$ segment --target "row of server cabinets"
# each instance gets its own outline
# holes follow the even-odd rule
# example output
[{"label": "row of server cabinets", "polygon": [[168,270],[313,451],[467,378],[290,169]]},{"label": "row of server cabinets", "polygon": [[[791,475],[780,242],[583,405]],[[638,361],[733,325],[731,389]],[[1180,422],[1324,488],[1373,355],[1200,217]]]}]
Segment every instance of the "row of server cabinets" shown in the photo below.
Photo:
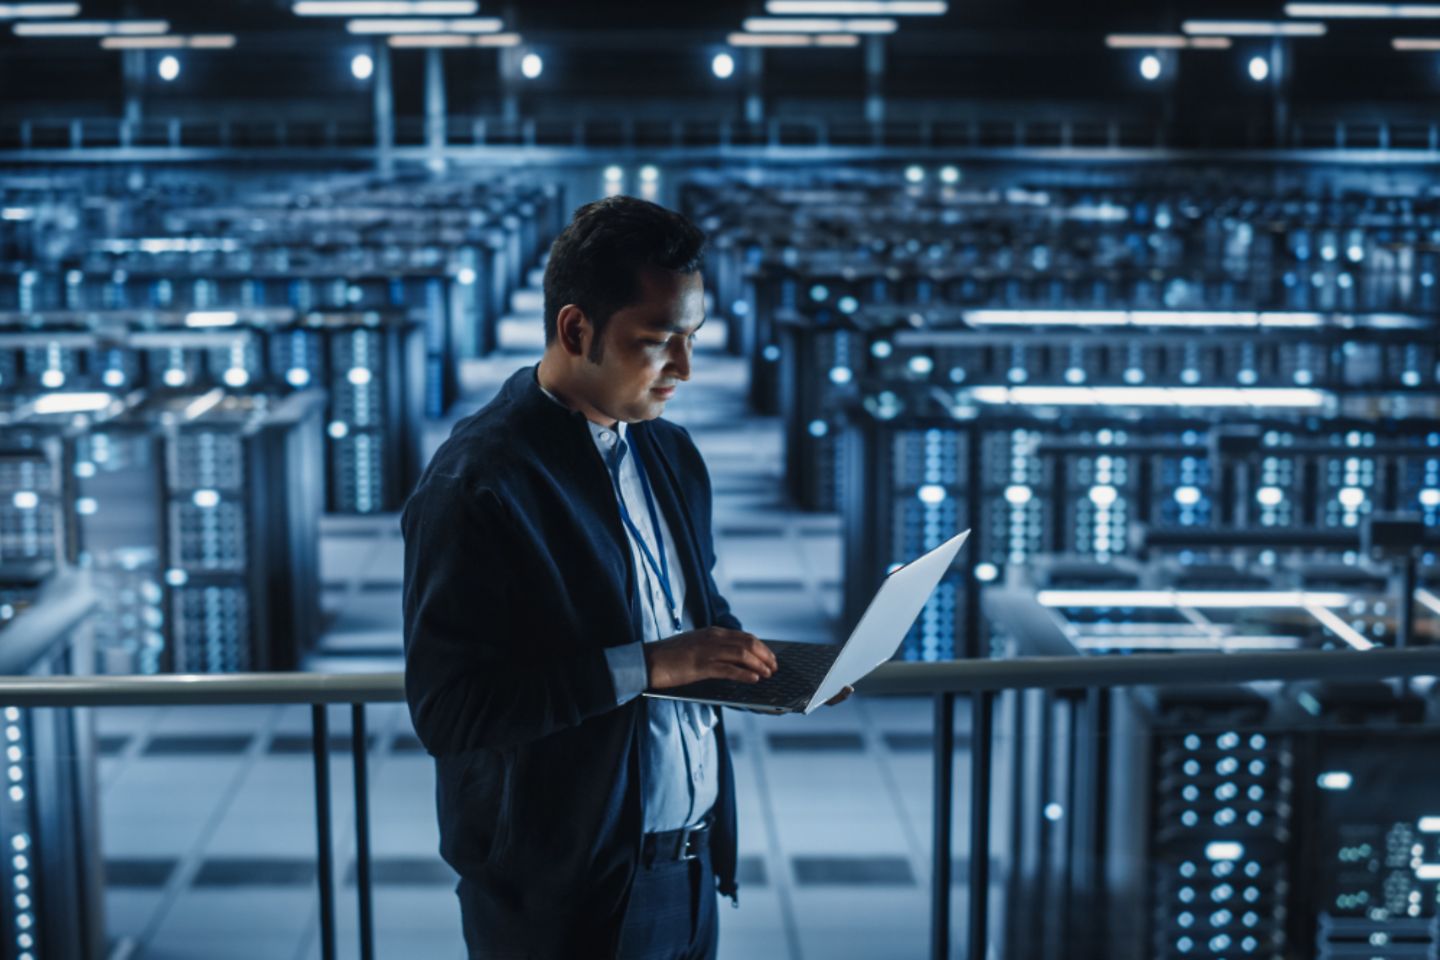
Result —
[{"label": "row of server cabinets", "polygon": [[[230,195],[176,186],[110,205],[100,225],[77,214],[68,233],[46,235],[47,261],[0,266],[0,510],[0,571],[87,569],[102,587],[97,642],[100,667],[108,672],[216,672],[295,668],[320,633],[318,534],[322,514],[388,514],[399,509],[422,468],[424,423],[447,412],[458,395],[460,362],[492,348],[499,319],[563,213],[558,189],[509,180],[354,181],[296,181],[294,191]],[[127,228],[118,234],[91,231],[117,222]],[[36,252],[32,237],[11,247]]]},{"label": "row of server cabinets", "polygon": [[[1440,641],[1435,565],[1440,551],[1440,328],[1436,324],[1434,235],[1440,199],[1294,190],[1198,171],[1188,182],[1222,184],[1206,191],[1138,172],[1128,181],[1080,169],[1049,173],[1042,187],[994,170],[965,185],[914,186],[896,171],[696,178],[681,195],[713,239],[708,278],[719,310],[731,321],[729,347],[751,366],[751,408],[784,424],[786,493],[797,507],[842,514],[846,627],[886,573],[967,527],[974,533],[896,655],[916,662],[1013,655],[1363,648]],[[1189,689],[1011,693],[1002,697],[991,853],[1007,893],[995,907],[996,955],[1034,957],[1421,957],[1440,951],[1440,786],[1419,772],[1437,734],[1428,690],[1388,685]]]}]

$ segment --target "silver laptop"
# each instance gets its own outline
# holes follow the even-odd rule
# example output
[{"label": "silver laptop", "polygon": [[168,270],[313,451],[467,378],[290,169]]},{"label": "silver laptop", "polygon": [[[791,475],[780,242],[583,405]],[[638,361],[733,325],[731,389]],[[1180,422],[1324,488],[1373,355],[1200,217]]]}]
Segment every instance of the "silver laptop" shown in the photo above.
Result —
[{"label": "silver laptop", "polygon": [[889,572],[847,641],[841,645],[764,640],[777,658],[778,668],[773,675],[754,684],[728,680],[708,680],[644,694],[649,697],[690,701],[776,713],[810,713],[892,657],[970,534],[967,530],[913,561]]}]

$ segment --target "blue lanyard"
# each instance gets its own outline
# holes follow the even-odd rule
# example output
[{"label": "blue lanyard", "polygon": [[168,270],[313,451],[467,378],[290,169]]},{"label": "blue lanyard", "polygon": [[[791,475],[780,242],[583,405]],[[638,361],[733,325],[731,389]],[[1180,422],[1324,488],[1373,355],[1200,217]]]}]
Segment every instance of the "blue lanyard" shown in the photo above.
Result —
[{"label": "blue lanyard", "polygon": [[651,523],[651,528],[656,537],[659,556],[658,562],[633,520],[626,504],[620,481],[620,463],[629,444],[617,435],[618,445],[609,467],[614,482],[621,519],[639,547],[648,566],[654,572],[661,587],[668,605],[674,631],[679,632],[682,625],[681,615],[674,598],[668,566],[668,557],[665,549],[657,511],[650,484],[637,450],[634,457]]}]

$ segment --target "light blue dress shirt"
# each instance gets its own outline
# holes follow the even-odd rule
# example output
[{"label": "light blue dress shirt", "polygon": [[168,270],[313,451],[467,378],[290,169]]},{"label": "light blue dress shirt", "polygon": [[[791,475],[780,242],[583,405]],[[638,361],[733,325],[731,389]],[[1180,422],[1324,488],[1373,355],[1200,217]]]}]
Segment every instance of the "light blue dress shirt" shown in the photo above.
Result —
[{"label": "light blue dress shirt", "polygon": [[[642,749],[645,832],[667,831],[697,824],[712,807],[718,795],[719,761],[715,730],[717,719],[715,710],[707,705],[647,698],[648,734]],[[617,496],[622,497],[634,525],[656,558],[655,543],[664,541],[674,602],[681,614],[681,628],[674,630],[665,593],[631,532],[627,531],[642,602],[643,642],[652,642],[695,629],[692,617],[685,609],[686,577],[665,517],[656,505],[660,531],[653,530],[639,473],[640,465],[628,445],[619,465]],[[647,685],[648,676],[641,642],[605,650],[617,693],[617,705],[639,696]],[[608,468],[613,463],[618,446],[625,443],[626,424],[621,422],[614,429],[590,422],[589,426],[596,446]]]}]

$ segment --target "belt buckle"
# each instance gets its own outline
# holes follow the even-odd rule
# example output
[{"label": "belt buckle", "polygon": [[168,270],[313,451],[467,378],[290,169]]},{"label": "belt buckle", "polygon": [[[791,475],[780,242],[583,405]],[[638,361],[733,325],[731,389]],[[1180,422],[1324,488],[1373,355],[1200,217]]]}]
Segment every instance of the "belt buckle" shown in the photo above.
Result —
[{"label": "belt buckle", "polygon": [[699,857],[698,845],[694,843],[695,837],[703,832],[703,827],[696,828],[685,828],[678,849],[677,860],[682,862],[694,860]]}]

